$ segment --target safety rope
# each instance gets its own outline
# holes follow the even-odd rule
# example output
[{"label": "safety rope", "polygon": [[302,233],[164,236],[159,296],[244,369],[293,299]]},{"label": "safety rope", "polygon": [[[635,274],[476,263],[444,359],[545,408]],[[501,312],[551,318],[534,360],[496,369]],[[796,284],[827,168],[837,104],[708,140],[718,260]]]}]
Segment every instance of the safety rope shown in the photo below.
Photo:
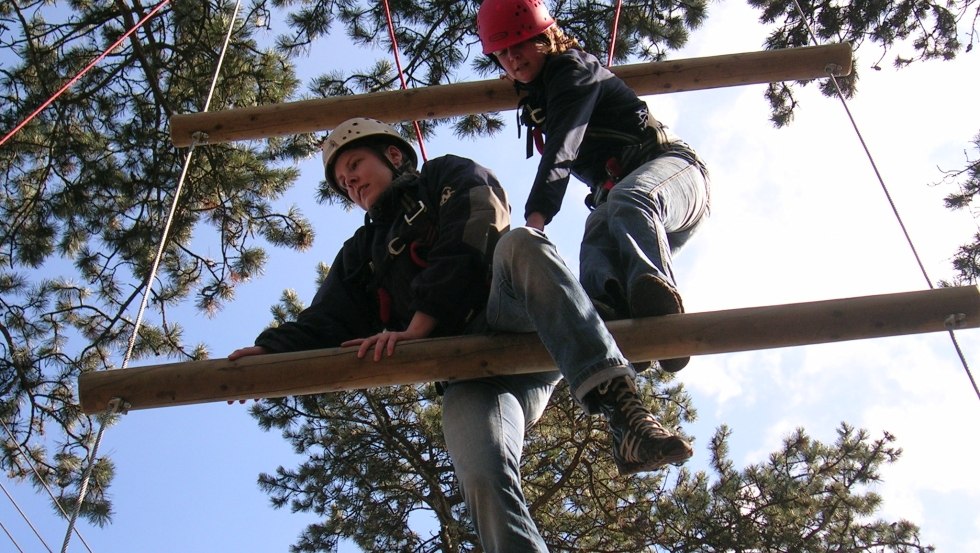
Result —
[{"label": "safety rope", "polygon": [[[846,99],[832,68],[828,67],[828,74],[835,87],[838,96],[882,189],[900,227],[907,243],[929,288],[934,289],[932,281],[905,225],[894,201],[882,176],[850,110]],[[966,358],[959,344],[954,331],[956,324],[956,320],[952,318],[945,323],[953,345],[965,372],[979,400],[980,400],[980,388],[973,376]],[[814,44],[819,46],[819,41],[814,30],[797,0],[792,0]]]},{"label": "safety rope", "polygon": [[[126,368],[131,357],[149,298],[159,265],[163,255],[182,189],[184,185],[196,144],[204,141],[206,137],[196,136],[190,147],[173,197],[170,210],[163,229],[157,253],[145,282],[145,290],[129,343],[121,368]],[[88,465],[82,480],[75,510],[71,517],[61,553],[66,553],[73,528],[82,507],[100,443],[107,424],[111,417],[118,412],[124,412],[126,408],[122,400],[116,398],[110,401],[105,415],[100,418],[99,428],[88,459]],[[237,0],[234,10],[230,19],[228,29],[217,64],[203,112],[207,112],[212,98],[241,4],[241,0]]]},{"label": "safety rope", "polygon": [[114,50],[126,39],[143,25],[170,1],[168,0],[163,0],[137,23],[101,54],[90,62],[87,66],[68,82],[12,130],[0,140],[0,147],[5,143],[52,103],[98,63]]},{"label": "safety rope", "polygon": [[622,0],[617,0],[615,9],[610,42],[607,61],[607,67],[612,67],[614,58],[615,44],[618,33],[618,27],[622,3]]},{"label": "safety rope", "polygon": [[[401,84],[402,90],[407,90],[407,83],[401,65],[398,46],[391,13],[388,0],[383,1],[387,21],[389,36],[392,43],[392,49]],[[423,162],[428,160],[421,128],[417,120],[412,122],[415,130]]]},{"label": "safety rope", "polygon": [[[63,516],[67,519],[69,516],[62,506],[61,502],[57,500],[53,491],[42,476],[30,457],[17,442],[16,437],[5,422],[0,419],[0,425],[2,425],[12,444],[14,444],[36,477],[48,494]],[[81,541],[89,553],[92,553],[92,549],[86,541],[78,529],[76,527],[75,533]]]}]

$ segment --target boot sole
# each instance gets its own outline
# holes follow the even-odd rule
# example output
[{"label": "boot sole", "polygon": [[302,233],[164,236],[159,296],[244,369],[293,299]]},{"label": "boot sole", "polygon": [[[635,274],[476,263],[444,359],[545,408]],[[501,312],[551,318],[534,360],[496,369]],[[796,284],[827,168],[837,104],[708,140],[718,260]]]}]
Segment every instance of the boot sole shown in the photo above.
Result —
[{"label": "boot sole", "polygon": [[690,448],[655,460],[648,461],[644,463],[622,463],[616,461],[617,467],[621,476],[627,476],[643,472],[650,472],[658,470],[669,465],[679,465],[693,456],[693,448]]},{"label": "boot sole", "polygon": [[[682,301],[675,289],[666,282],[651,275],[648,275],[634,283],[630,295],[630,301],[631,317],[636,318],[641,318],[683,313]],[[672,373],[677,372],[686,367],[690,361],[690,357],[658,360],[661,370]],[[651,364],[638,371],[650,368]],[[640,362],[633,365],[638,365],[644,362]]]}]

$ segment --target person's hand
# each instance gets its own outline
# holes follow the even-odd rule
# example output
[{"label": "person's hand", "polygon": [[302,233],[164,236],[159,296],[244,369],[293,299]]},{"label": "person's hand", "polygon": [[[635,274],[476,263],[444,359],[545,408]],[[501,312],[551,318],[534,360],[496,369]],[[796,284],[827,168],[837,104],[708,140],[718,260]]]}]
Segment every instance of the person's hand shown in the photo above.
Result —
[{"label": "person's hand", "polygon": [[[228,355],[228,360],[233,361],[243,357],[255,355],[261,355],[269,353],[267,349],[261,346],[250,346],[248,347],[240,348]],[[237,400],[237,403],[242,404],[246,403],[246,399]],[[236,402],[233,400],[228,400],[227,404],[231,405]],[[258,399],[254,399],[254,401],[258,401]]]},{"label": "person's hand", "polygon": [[344,347],[353,346],[359,346],[357,358],[364,358],[372,347],[374,348],[373,361],[380,361],[385,351],[389,357],[393,356],[396,343],[403,340],[411,340],[424,338],[430,335],[437,325],[437,319],[421,311],[416,311],[406,330],[402,331],[384,331],[370,337],[345,341],[340,345]]},{"label": "person's hand", "polygon": [[544,233],[545,221],[545,217],[539,212],[532,212],[527,217],[525,226],[529,227],[534,228]]},{"label": "person's hand", "polygon": [[228,357],[229,360],[233,361],[243,357],[255,355],[262,355],[270,352],[264,347],[260,346],[250,346],[248,347],[240,348],[231,353]]},{"label": "person's hand", "polygon": [[402,331],[396,332],[388,331],[384,331],[373,336],[345,341],[340,345],[344,347],[353,346],[359,346],[357,357],[360,359],[365,357],[372,347],[374,348],[373,361],[380,361],[385,352],[389,358],[394,355],[396,343],[403,340],[419,339],[425,336],[417,336],[408,331]]}]

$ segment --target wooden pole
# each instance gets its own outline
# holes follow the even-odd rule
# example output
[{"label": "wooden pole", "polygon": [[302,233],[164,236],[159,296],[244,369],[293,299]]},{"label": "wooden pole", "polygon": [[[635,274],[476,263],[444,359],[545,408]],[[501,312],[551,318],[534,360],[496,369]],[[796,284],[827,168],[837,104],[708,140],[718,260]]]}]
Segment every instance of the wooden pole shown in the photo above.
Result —
[{"label": "wooden pole", "polygon": [[[534,333],[428,339],[398,344],[396,355],[378,362],[356,359],[353,348],[338,348],[247,357],[234,361],[219,359],[85,373],[79,377],[79,398],[84,414],[104,412],[112,398],[122,398],[129,410],[229,400],[296,395],[552,370],[552,360]],[[980,291],[975,285],[824,301],[686,314],[612,322],[607,324],[626,356],[632,359],[657,359],[773,348],[980,327]]]},{"label": "wooden pole", "polygon": [[[422,120],[515,109],[518,97],[509,81],[493,79],[489,80],[349,96],[341,96],[212,112],[174,115],[171,119],[172,142],[179,147],[191,146],[197,134],[204,142],[217,143],[329,130],[350,117],[367,116],[391,123],[403,121]],[[823,78],[832,73],[838,76],[850,74],[853,53],[848,43],[767,51],[731,54],[613,67],[613,71],[640,95],[657,94],[782,81]]]}]

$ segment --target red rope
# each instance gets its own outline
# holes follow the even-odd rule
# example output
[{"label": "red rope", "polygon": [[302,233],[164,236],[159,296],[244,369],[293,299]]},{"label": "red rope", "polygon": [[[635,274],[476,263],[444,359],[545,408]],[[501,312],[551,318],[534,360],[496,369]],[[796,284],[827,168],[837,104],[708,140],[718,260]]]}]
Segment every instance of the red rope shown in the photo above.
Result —
[{"label": "red rope", "polygon": [[169,3],[169,0],[162,0],[155,8],[100,55],[91,62],[80,72],[11,131],[0,140],[0,147],[5,143],[52,103],[99,62],[103,59],[116,48],[126,39],[143,25],[161,9],[165,5]]},{"label": "red rope", "polygon": [[607,61],[607,67],[611,67],[613,63],[614,52],[615,48],[615,42],[618,32],[618,25],[622,3],[622,0],[617,0],[613,24],[612,32]]},{"label": "red rope", "polygon": [[[402,68],[398,51],[398,46],[396,38],[390,9],[388,0],[383,0],[387,21],[389,34],[392,45],[393,53],[401,84],[403,90],[407,90],[407,85]],[[423,162],[428,160],[424,142],[420,126],[417,120],[412,122],[416,133]]]}]

